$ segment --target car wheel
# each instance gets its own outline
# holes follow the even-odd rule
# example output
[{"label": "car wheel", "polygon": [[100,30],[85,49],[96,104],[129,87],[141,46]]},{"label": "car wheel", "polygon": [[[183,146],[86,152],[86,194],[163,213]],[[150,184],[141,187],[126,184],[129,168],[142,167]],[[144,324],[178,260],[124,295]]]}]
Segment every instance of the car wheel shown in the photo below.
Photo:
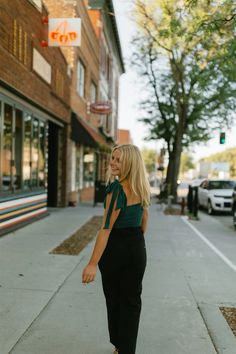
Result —
[{"label": "car wheel", "polygon": [[233,222],[235,230],[236,230],[236,208],[234,208],[233,211]]},{"label": "car wheel", "polygon": [[208,212],[209,215],[213,215],[214,213],[214,209],[213,208],[210,200],[208,200],[207,208]]}]

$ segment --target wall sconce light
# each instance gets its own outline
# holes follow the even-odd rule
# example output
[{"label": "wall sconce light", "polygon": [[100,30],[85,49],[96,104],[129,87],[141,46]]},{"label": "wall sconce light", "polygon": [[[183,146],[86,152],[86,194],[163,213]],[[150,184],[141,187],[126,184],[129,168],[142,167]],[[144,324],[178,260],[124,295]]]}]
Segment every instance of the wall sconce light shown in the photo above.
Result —
[{"label": "wall sconce light", "polygon": [[48,20],[48,16],[43,16],[41,20],[43,24],[48,24],[49,18]]},{"label": "wall sconce light", "polygon": [[41,43],[41,47],[44,47],[42,48],[48,47],[48,42],[44,40],[41,40],[40,45]]}]

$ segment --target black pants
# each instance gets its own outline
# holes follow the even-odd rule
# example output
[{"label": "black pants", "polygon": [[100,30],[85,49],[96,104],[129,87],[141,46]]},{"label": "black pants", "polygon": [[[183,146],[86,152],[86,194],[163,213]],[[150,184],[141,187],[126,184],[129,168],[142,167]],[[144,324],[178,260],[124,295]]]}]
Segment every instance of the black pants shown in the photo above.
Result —
[{"label": "black pants", "polygon": [[106,301],[110,341],[115,347],[119,349],[119,354],[135,354],[136,345],[141,307],[141,303],[142,281],[146,265],[146,250],[144,237],[140,227],[113,229],[110,234],[107,246],[99,262],[99,268],[101,272],[102,278],[103,289]]}]

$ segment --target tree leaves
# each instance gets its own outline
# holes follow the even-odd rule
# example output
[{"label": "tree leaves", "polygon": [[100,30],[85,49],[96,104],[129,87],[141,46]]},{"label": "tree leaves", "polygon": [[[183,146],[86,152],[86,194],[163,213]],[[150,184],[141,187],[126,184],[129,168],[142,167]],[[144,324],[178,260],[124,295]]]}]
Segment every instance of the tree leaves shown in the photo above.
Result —
[{"label": "tree leaves", "polygon": [[234,62],[236,47],[236,12],[234,0],[148,0],[136,0],[136,16],[139,29],[133,41],[133,49],[134,53],[132,65],[139,73],[145,87],[145,97],[141,103],[142,110],[146,112],[145,117],[139,117],[150,129],[149,139],[162,139],[166,142],[168,151],[171,158],[168,164],[176,164],[169,169],[174,176],[170,183],[176,183],[182,148],[201,141],[206,141],[210,136],[213,129],[232,124],[233,114],[236,108],[236,100],[235,81],[236,75]]}]

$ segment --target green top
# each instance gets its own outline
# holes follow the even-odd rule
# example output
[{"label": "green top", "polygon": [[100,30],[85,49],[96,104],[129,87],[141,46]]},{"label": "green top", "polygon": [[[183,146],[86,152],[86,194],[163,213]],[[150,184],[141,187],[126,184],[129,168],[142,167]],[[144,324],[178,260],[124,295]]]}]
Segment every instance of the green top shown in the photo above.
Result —
[{"label": "green top", "polygon": [[[117,179],[115,181],[108,185],[106,189],[106,196],[108,193],[112,193],[112,196],[107,215],[104,227],[104,229],[109,229],[110,221],[111,216],[115,201],[117,200],[116,206],[116,210],[121,208],[121,210],[112,228],[118,228],[137,227],[141,226],[142,218],[144,210],[140,202],[132,205],[127,205],[127,198],[125,194],[122,186]],[[106,197],[103,205],[106,207]]]}]

